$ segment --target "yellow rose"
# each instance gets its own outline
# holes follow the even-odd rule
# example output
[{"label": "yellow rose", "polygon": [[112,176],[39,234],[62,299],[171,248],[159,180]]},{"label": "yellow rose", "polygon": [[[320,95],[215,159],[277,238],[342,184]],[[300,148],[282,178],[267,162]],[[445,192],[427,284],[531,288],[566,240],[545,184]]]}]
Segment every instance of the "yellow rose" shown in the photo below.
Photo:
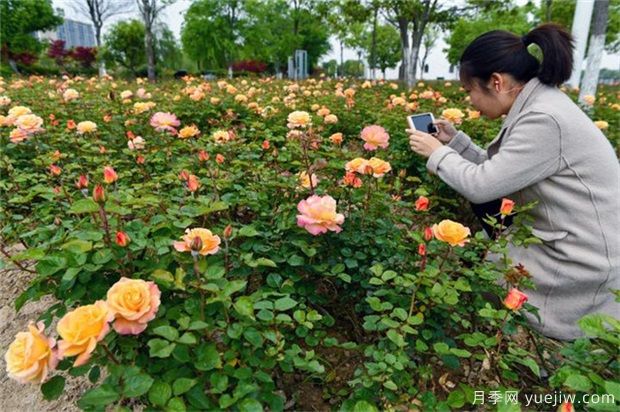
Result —
[{"label": "yellow rose", "polygon": [[223,130],[219,130],[214,132],[212,136],[213,136],[214,141],[219,144],[228,142],[228,141],[232,139],[228,131]]},{"label": "yellow rose", "polygon": [[368,162],[368,166],[372,167],[372,173],[374,177],[381,177],[387,172],[391,171],[391,166],[389,162],[386,162],[378,158],[372,157]]},{"label": "yellow rose", "polygon": [[99,301],[90,305],[82,306],[68,313],[58,322],[57,331],[62,339],[58,343],[58,355],[61,359],[67,356],[72,356],[79,355],[73,365],[75,367],[83,365],[88,361],[98,342],[102,340],[110,330],[109,324],[114,318],[114,314],[104,301]]},{"label": "yellow rose", "polygon": [[41,127],[43,123],[43,119],[41,117],[31,114],[19,116],[15,122],[15,126],[16,126],[20,129],[25,131],[29,133],[34,133],[41,130]]},{"label": "yellow rose", "polygon": [[583,101],[584,102],[588,105],[590,105],[590,106],[594,104],[596,100],[595,96],[591,95],[586,95],[582,97]]},{"label": "yellow rose", "polygon": [[220,103],[221,99],[216,97],[212,97],[210,100],[210,103],[214,105],[216,105]]},{"label": "yellow rose", "polygon": [[15,106],[9,110],[8,115],[9,117],[16,118],[23,115],[30,114],[31,112],[32,111],[28,108],[23,106]]},{"label": "yellow rose", "polygon": [[460,124],[464,115],[464,114],[461,110],[454,108],[451,108],[443,110],[442,115],[443,118],[451,122],[456,124]]},{"label": "yellow rose", "polygon": [[608,122],[600,120],[598,121],[594,121],[595,126],[601,130],[606,130],[609,126]]},{"label": "yellow rose", "polygon": [[363,158],[356,158],[346,163],[345,168],[346,172],[356,172],[361,174],[365,174],[365,169],[368,164],[368,160],[367,160]]},{"label": "yellow rose", "polygon": [[197,136],[200,134],[200,130],[194,125],[190,125],[192,126],[186,126],[181,129],[178,133],[178,137],[184,139]]},{"label": "yellow rose", "polygon": [[444,220],[439,223],[432,226],[432,230],[435,237],[440,240],[448,243],[452,246],[463,246],[470,240],[466,238],[471,234],[470,229],[459,223],[449,220]]},{"label": "yellow rose", "polygon": [[91,121],[84,121],[77,124],[77,130],[79,134],[89,133],[94,132],[97,130],[97,124]]},{"label": "yellow rose", "polygon": [[157,286],[152,282],[148,282],[138,279],[131,279],[123,277],[107,291],[107,303],[110,310],[114,313],[115,319],[113,326],[116,332],[120,334],[138,334],[145,330],[148,322],[155,318],[157,312],[160,305],[160,292]]},{"label": "yellow rose", "polygon": [[248,98],[243,94],[237,94],[235,97],[235,101],[238,103],[243,103],[247,102]]},{"label": "yellow rose", "polygon": [[300,127],[304,128],[310,124],[311,120],[309,113],[302,111],[294,111],[288,115],[288,126],[290,129]]},{"label": "yellow rose", "polygon": [[325,116],[324,121],[325,124],[334,124],[338,122],[338,118],[337,116],[333,114],[328,114],[330,115]]},{"label": "yellow rose", "polygon": [[21,332],[17,333],[15,339],[10,345],[5,355],[6,370],[9,377],[16,380],[21,383],[33,382],[34,383],[41,383],[46,380],[49,371],[54,369],[57,363],[57,357],[54,349],[55,343],[54,339],[48,338],[43,334],[44,328],[44,324],[40,321],[36,325],[31,321],[28,327],[28,332]]}]

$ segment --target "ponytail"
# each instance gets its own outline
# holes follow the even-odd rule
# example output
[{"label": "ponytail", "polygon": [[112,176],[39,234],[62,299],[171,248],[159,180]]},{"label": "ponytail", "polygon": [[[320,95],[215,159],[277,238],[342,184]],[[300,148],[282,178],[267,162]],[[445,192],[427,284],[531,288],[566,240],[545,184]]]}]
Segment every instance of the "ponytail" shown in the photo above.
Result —
[{"label": "ponytail", "polygon": [[552,23],[548,23],[535,28],[522,38],[526,47],[532,43],[538,45],[542,51],[543,57],[537,76],[542,83],[558,86],[570,78],[573,66],[573,41],[572,37],[562,26]]},{"label": "ponytail", "polygon": [[[493,72],[510,74],[518,82],[524,83],[537,76],[542,83],[549,85],[557,86],[569,79],[572,71],[573,61],[572,51],[573,47],[573,41],[571,35],[560,26],[551,22],[537,27],[524,36],[520,37],[507,31],[496,30],[485,33],[474,40],[465,50],[460,60],[460,78],[465,83],[475,80],[482,85],[486,84]],[[542,51],[543,59],[541,64],[526,48],[531,44],[537,44]]]}]

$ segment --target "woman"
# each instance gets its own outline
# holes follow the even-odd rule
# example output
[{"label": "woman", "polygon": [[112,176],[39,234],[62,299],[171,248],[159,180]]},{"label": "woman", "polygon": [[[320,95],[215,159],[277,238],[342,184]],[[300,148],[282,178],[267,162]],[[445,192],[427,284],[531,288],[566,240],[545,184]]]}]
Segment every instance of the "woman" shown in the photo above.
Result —
[{"label": "woman", "polygon": [[[478,205],[506,197],[521,205],[534,201],[538,202],[532,213],[535,220],[532,231],[543,243],[524,248],[511,245],[509,251],[513,264],[522,263],[532,275],[537,290],[528,291],[529,303],[539,308],[540,320],[528,313],[528,317],[533,326],[543,334],[557,339],[571,340],[583,335],[577,324],[578,319],[589,313],[602,312],[620,318],[619,305],[610,289],[620,289],[620,217],[620,167],[611,144],[591,120],[557,87],[569,78],[572,70],[572,38],[558,25],[544,24],[521,38],[507,31],[491,31],[475,39],[463,53],[460,63],[460,77],[474,107],[491,120],[506,115],[500,132],[485,150],[475,145],[467,135],[455,129],[447,121],[437,121],[439,132],[436,138],[424,132],[409,130],[411,148],[417,153],[428,158],[427,168],[470,201]],[[541,64],[526,47],[533,43],[539,46],[544,56]]]}]

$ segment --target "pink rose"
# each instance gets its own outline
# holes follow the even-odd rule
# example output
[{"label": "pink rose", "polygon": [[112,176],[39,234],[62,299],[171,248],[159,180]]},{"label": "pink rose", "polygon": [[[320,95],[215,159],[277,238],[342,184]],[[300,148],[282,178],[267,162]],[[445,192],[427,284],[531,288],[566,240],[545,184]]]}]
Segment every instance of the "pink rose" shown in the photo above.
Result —
[{"label": "pink rose", "polygon": [[364,128],[361,133],[361,137],[365,142],[363,147],[367,150],[375,150],[379,147],[383,148],[387,148],[389,144],[389,135],[383,127],[376,125],[372,125]]},{"label": "pink rose", "polygon": [[336,201],[330,195],[322,196],[312,195],[308,199],[300,201],[297,207],[301,214],[297,215],[297,225],[304,228],[310,233],[315,236],[329,231],[333,231],[339,233],[342,229],[339,225],[344,222],[344,215],[336,213]]}]

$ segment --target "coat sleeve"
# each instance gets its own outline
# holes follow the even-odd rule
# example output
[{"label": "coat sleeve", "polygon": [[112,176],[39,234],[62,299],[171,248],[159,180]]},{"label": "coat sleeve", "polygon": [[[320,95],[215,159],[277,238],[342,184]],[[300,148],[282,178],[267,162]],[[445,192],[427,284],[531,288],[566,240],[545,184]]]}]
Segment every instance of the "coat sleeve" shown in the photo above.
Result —
[{"label": "coat sleeve", "polygon": [[482,149],[474,143],[468,135],[461,131],[459,131],[452,139],[447,146],[452,148],[458,153],[465,159],[477,164],[484,162],[488,158],[486,150]]},{"label": "coat sleeve", "polygon": [[498,152],[491,158],[479,164],[466,159],[450,146],[443,146],[433,152],[427,162],[427,167],[430,172],[436,174],[449,185],[470,201],[474,203],[483,203],[509,195],[544,179],[559,170],[561,158],[561,138],[560,129],[556,121],[548,113],[530,112],[518,119],[511,132],[504,137]]}]

